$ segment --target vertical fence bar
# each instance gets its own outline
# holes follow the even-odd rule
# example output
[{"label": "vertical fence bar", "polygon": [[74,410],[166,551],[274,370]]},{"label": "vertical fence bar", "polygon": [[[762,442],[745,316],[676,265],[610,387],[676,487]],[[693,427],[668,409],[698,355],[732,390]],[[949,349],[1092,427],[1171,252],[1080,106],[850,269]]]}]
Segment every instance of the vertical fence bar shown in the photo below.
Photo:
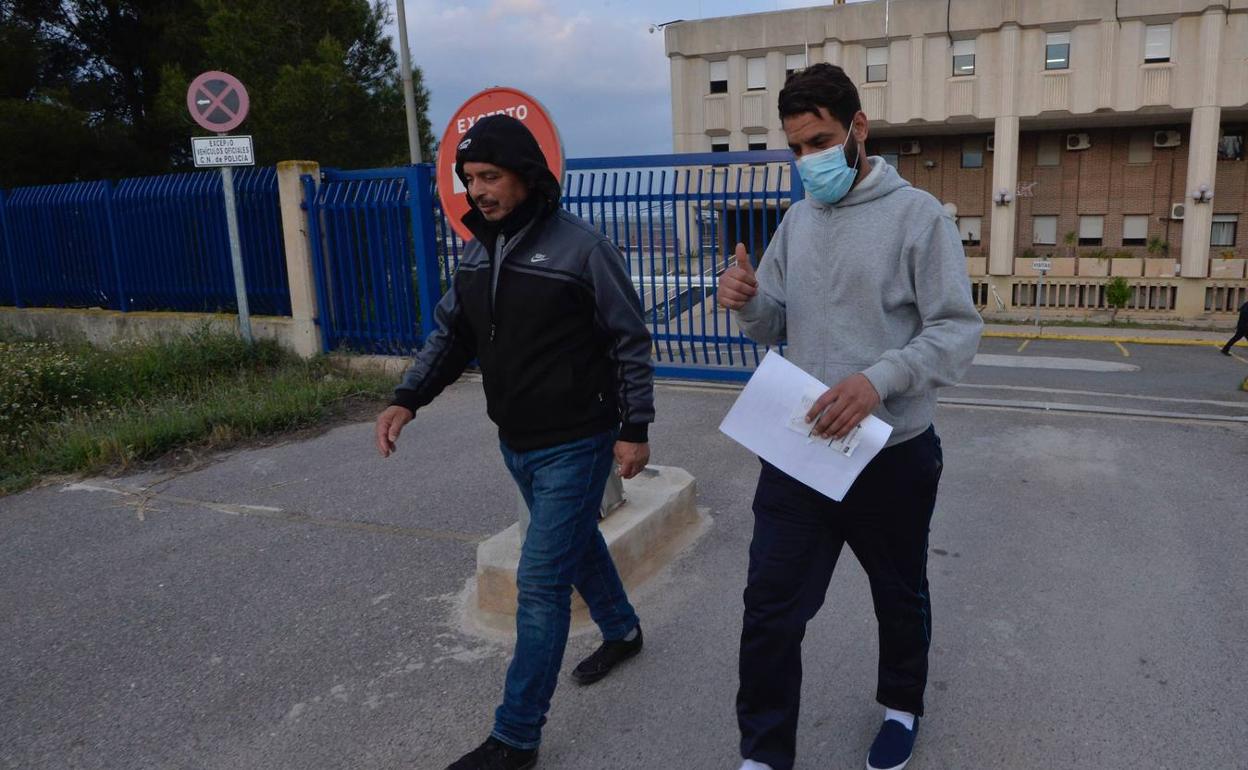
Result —
[{"label": "vertical fence bar", "polygon": [[322,352],[328,353],[332,350],[331,341],[332,309],[328,298],[326,269],[323,248],[317,185],[311,175],[305,174],[300,177],[304,193],[304,207],[307,220],[307,231],[310,243],[313,268],[314,288],[317,300],[317,315],[316,319],[321,341]]},{"label": "vertical fence bar", "polygon": [[437,252],[433,219],[431,175],[432,166],[427,163],[408,168],[409,209],[412,220],[412,230],[418,280],[419,311],[422,335],[421,342],[422,346],[436,327],[434,310],[441,298]]},{"label": "vertical fence bar", "polygon": [[0,190],[0,249],[2,249],[10,281],[10,287],[13,295],[14,307],[19,308],[23,307],[15,266],[16,256],[12,245],[12,241],[6,209],[6,194],[4,190]]},{"label": "vertical fence bar", "polygon": [[117,310],[124,312],[128,310],[125,291],[125,284],[121,267],[121,256],[116,231],[116,219],[114,209],[114,187],[111,182],[106,182],[104,189],[105,215],[108,239],[117,295],[114,305]]}]

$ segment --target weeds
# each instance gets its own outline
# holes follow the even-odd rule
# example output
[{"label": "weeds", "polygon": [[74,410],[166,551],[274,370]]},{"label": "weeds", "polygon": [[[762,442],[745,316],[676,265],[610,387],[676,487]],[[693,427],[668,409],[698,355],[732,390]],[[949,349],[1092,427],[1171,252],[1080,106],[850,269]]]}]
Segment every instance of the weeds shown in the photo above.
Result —
[{"label": "weeds", "polygon": [[83,342],[69,343],[24,339],[9,333],[0,333],[0,494],[23,488],[47,473],[93,472],[124,467],[188,446],[216,447],[309,425],[333,415],[350,401],[385,397],[393,383],[380,375],[339,372],[324,359],[303,361],[265,340],[250,347],[228,335],[205,331],[157,343],[135,343],[105,350]]}]

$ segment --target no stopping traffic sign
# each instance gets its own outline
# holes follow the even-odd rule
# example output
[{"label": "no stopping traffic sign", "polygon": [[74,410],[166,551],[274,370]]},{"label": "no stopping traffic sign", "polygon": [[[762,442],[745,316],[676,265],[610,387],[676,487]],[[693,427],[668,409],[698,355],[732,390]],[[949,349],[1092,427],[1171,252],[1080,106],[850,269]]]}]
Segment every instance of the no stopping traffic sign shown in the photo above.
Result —
[{"label": "no stopping traffic sign", "polygon": [[236,77],[220,71],[208,71],[197,76],[190,85],[187,92],[187,108],[195,122],[206,130],[221,133],[227,132],[239,126],[246,118],[249,107],[249,99],[246,89]]}]

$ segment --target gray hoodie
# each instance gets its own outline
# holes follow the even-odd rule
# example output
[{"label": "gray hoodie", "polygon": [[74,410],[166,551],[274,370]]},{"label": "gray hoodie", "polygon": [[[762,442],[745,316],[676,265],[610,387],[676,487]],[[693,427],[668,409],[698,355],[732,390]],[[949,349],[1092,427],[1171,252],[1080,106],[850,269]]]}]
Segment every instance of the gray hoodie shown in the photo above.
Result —
[{"label": "gray hoodie", "polygon": [[957,383],[967,370],[977,349],[982,321],[972,301],[963,250],[956,225],[933,196],[912,186],[881,158],[871,157],[872,172],[840,202],[832,206],[807,198],[790,207],[764,254],[757,273],[760,292],[736,314],[743,332],[759,344],[772,345],[787,339],[786,358],[829,386],[861,371],[883,399],[873,414],[893,426],[890,447],[921,434],[933,421],[937,388]]}]

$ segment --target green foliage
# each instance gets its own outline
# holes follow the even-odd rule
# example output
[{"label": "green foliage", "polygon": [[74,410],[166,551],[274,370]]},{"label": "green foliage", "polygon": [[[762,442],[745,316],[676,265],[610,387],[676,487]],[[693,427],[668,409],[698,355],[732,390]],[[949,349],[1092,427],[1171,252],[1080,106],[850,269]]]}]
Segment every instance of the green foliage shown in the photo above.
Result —
[{"label": "green foliage", "polygon": [[1111,253],[1107,250],[1103,248],[1098,248],[1083,253],[1082,257],[1097,259],[1102,261],[1111,258]]},{"label": "green foliage", "polygon": [[[186,114],[185,92],[191,78],[203,70],[220,69],[236,75],[248,86],[252,114],[238,131],[254,135],[258,163],[267,164],[286,159],[313,159],[332,166],[367,166],[406,162],[406,129],[397,58],[385,33],[389,6],[369,0],[308,0],[295,6],[275,0],[184,0],[122,0],[105,4],[92,0],[26,0],[0,3],[0,147],[0,187],[167,172],[189,166],[189,136],[203,133]],[[413,74],[423,150],[431,158],[435,141],[426,114],[429,94],[416,67]]]},{"label": "green foliage", "polygon": [[1112,308],[1110,324],[1114,323],[1117,313],[1125,307],[1131,298],[1132,291],[1125,277],[1118,276],[1110,280],[1105,286],[1105,295],[1106,303]]},{"label": "green foliage", "polygon": [[1026,259],[1033,260],[1038,259],[1038,256],[1034,249],[1028,248],[1022,253],[1021,258]]},{"label": "green foliage", "polygon": [[1120,249],[1113,253],[1112,258],[1119,259],[1135,258],[1135,255],[1131,252],[1124,249]]},{"label": "green foliage", "polygon": [[1234,259],[1236,256],[1236,252],[1232,249],[1225,249],[1219,253],[1219,257],[1223,259]]},{"label": "green foliage", "polygon": [[1154,256],[1169,257],[1170,246],[1169,242],[1157,237],[1153,237],[1148,240],[1146,247],[1149,254]]},{"label": "green foliage", "polygon": [[46,473],[94,471],[156,457],[187,445],[217,445],[309,424],[327,416],[343,399],[384,396],[393,384],[387,377],[335,372],[324,358],[303,362],[266,340],[249,347],[233,336],[206,331],[157,343],[135,343],[104,351],[87,344],[37,341],[0,333],[0,493],[18,489]]}]

